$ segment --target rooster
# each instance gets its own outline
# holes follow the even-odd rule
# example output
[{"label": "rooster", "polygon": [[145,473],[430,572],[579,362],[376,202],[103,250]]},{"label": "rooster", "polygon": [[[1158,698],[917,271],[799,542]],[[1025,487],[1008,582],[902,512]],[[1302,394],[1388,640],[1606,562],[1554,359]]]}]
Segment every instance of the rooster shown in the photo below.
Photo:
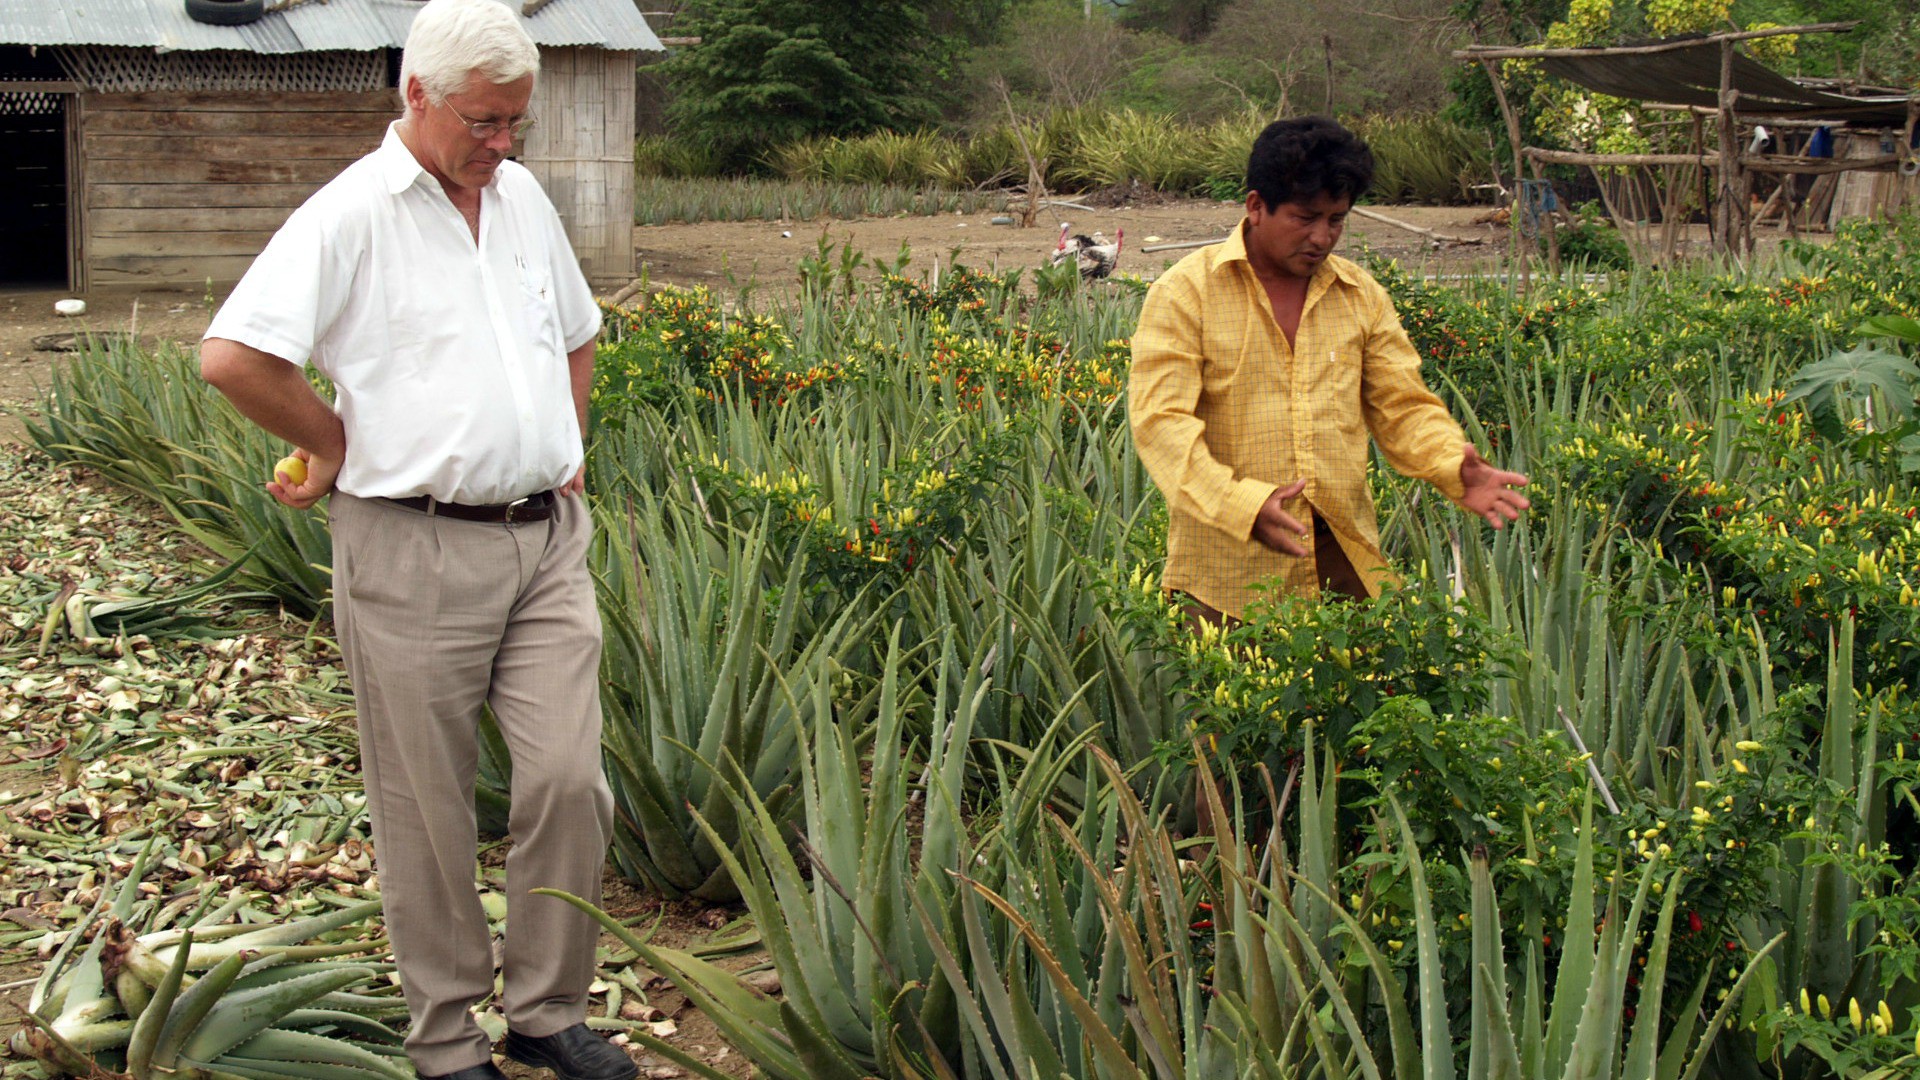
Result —
[{"label": "rooster", "polygon": [[1076,265],[1083,280],[1096,280],[1109,276],[1115,268],[1124,241],[1124,228],[1116,230],[1116,236],[1112,243],[1106,242],[1102,233],[1097,231],[1090,237],[1083,234],[1071,234],[1071,225],[1063,223],[1059,240],[1050,262],[1054,265],[1059,265],[1071,259]]}]

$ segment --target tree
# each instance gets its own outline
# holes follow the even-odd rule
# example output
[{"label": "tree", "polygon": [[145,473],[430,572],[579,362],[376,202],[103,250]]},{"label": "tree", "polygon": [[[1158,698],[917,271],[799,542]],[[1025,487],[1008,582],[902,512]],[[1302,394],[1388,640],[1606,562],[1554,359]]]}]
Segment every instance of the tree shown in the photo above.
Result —
[{"label": "tree", "polygon": [[1112,0],[1119,10],[1121,23],[1130,29],[1162,31],[1190,44],[1204,38],[1212,29],[1222,13],[1230,6],[1232,0]]},{"label": "tree", "polygon": [[931,122],[938,116],[939,95],[951,68],[956,42],[930,32],[928,0],[883,0],[873,3],[833,0],[703,0],[677,21],[675,32],[700,39],[662,64],[675,96],[667,112],[677,135],[703,140],[732,165],[746,164],[772,146],[808,136],[858,134],[886,128],[907,128]]}]

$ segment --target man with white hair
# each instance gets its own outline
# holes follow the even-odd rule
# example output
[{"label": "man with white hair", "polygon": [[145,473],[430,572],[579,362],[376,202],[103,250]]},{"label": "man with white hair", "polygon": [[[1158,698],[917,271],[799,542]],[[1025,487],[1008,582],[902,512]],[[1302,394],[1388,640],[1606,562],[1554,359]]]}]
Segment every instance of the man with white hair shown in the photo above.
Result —
[{"label": "man with white hair", "polygon": [[[401,78],[405,109],[378,149],[348,168],[291,215],[212,322],[202,348],[202,373],[248,417],[296,446],[306,476],[278,472],[266,489],[284,504],[304,510],[331,493],[335,623],[354,691],[387,923],[411,1017],[405,1048],[422,1076],[475,1080],[503,1077],[471,1009],[495,987],[487,920],[475,890],[477,719],[489,704],[513,756],[508,928],[502,966],[507,1055],[570,1080],[623,1080],[638,1072],[629,1057],[584,1026],[587,990],[594,974],[595,924],[565,903],[528,893],[549,886],[597,901],[613,805],[600,765],[598,679],[601,629],[585,556],[592,526],[583,495],[582,438],[600,316],[552,205],[527,171],[506,158],[529,116],[539,54],[514,11],[496,0],[432,0],[418,11],[406,43]],[[301,367],[309,360],[335,385],[332,408],[313,391]]]}]

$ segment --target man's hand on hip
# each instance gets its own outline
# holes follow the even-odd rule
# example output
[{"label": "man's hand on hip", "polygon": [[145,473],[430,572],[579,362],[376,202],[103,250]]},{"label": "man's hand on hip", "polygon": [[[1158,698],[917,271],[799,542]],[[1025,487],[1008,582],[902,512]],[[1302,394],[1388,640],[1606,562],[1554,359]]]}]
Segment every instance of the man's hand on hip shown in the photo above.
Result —
[{"label": "man's hand on hip", "polygon": [[275,480],[268,483],[265,488],[275,499],[292,508],[306,510],[331,491],[343,464],[341,460],[318,456],[303,448],[298,448],[291,455],[306,462],[308,467],[306,477],[298,484],[290,483],[290,477],[283,471],[277,471]]},{"label": "man's hand on hip", "polygon": [[1303,478],[1289,485],[1275,490],[1262,506],[1255,520],[1252,531],[1253,538],[1270,549],[1298,557],[1305,557],[1309,551],[1302,541],[1310,534],[1304,525],[1284,509],[1285,502],[1301,495],[1307,486],[1307,480]]},{"label": "man's hand on hip", "polygon": [[556,494],[563,498],[582,494],[584,490],[584,482],[586,467],[584,462],[577,470],[573,477],[556,490]]},{"label": "man's hand on hip", "polygon": [[1476,448],[1469,444],[1464,447],[1464,454],[1459,476],[1464,489],[1461,505],[1486,520],[1494,529],[1502,529],[1507,522],[1517,520],[1521,512],[1530,507],[1530,501],[1514,489],[1528,484],[1528,478],[1522,474],[1497,469],[1480,456]]}]

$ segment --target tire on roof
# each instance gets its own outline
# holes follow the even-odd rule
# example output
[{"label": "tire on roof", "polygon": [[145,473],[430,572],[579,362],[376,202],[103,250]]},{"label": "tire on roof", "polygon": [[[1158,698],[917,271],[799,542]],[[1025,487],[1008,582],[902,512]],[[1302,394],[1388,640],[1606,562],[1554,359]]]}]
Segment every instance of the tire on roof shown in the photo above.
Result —
[{"label": "tire on roof", "polygon": [[195,21],[215,25],[242,25],[258,20],[263,14],[264,0],[184,0],[187,13]]}]

